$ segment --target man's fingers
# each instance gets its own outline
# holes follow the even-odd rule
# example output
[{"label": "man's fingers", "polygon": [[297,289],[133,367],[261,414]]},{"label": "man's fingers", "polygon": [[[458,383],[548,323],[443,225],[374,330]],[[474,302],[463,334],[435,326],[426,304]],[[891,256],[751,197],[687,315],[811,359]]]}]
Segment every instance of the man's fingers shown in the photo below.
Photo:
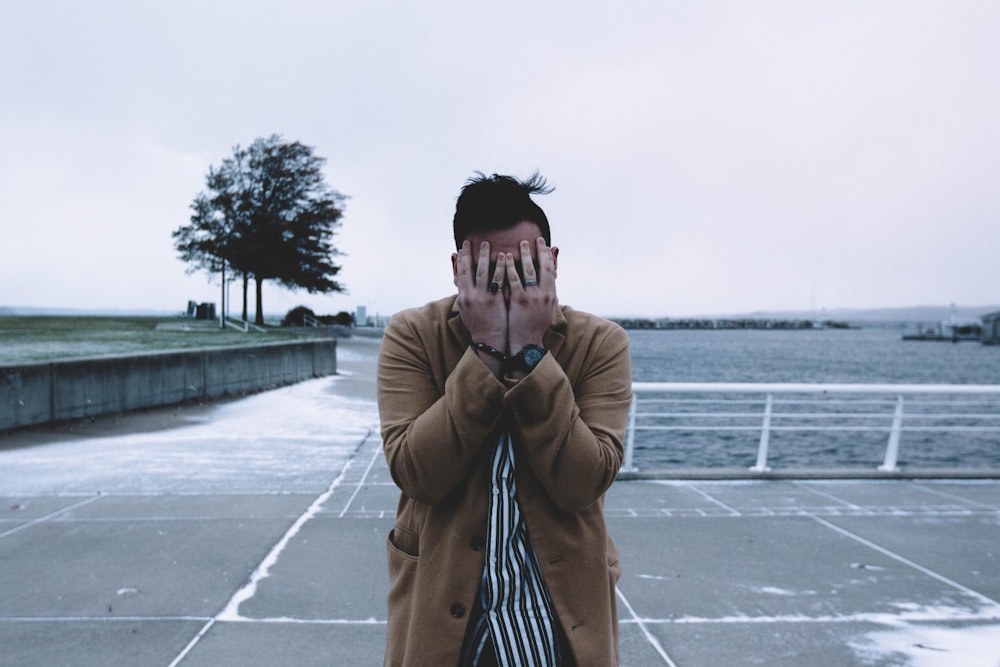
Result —
[{"label": "man's fingers", "polygon": [[498,255],[493,277],[488,290],[493,294],[498,293],[502,288],[507,270],[505,259],[506,259],[506,255],[500,252]]},{"label": "man's fingers", "polygon": [[483,241],[480,246],[478,261],[476,272],[476,285],[482,287],[486,282],[489,271],[490,255],[490,247],[488,241]]},{"label": "man's fingers", "polygon": [[531,253],[530,243],[526,240],[521,240],[520,245],[521,264],[524,277],[524,284],[526,288],[538,285],[538,280],[534,263]]},{"label": "man's fingers", "polygon": [[547,282],[555,277],[555,268],[551,250],[546,244],[544,238],[540,237],[536,240],[536,246],[540,271],[539,281]]},{"label": "man's fingers", "polygon": [[468,241],[464,241],[457,255],[457,269],[458,285],[467,288],[471,288],[473,284],[472,261],[472,257],[470,245]]},{"label": "man's fingers", "polygon": [[506,257],[506,277],[512,291],[523,289],[516,267],[513,254],[508,253],[505,255],[501,255],[500,257]]}]

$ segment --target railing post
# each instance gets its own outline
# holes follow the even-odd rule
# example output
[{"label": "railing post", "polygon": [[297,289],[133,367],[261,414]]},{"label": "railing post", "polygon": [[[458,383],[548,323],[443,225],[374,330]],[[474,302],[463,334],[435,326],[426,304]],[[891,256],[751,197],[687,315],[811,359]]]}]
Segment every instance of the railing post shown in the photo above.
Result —
[{"label": "railing post", "polygon": [[624,458],[622,470],[628,472],[633,472],[637,469],[633,467],[634,445],[634,439],[637,403],[637,396],[633,393],[632,401],[630,405],[626,437]]},{"label": "railing post", "polygon": [[765,472],[771,469],[767,465],[767,460],[769,441],[769,437],[772,413],[772,394],[768,393],[766,399],[764,415],[756,463],[750,470],[756,472]]},{"label": "railing post", "polygon": [[883,463],[877,470],[888,472],[898,472],[898,468],[897,464],[903,414],[904,399],[902,395],[898,395],[888,442]]}]

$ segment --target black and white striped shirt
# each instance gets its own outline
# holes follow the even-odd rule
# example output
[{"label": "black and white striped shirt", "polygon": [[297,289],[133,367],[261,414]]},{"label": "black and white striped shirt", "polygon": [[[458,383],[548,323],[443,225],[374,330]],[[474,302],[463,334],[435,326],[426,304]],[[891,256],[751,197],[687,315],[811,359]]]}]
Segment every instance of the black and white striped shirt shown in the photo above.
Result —
[{"label": "black and white striped shirt", "polygon": [[516,496],[514,451],[509,434],[504,434],[495,446],[491,466],[491,490],[486,545],[486,562],[480,587],[479,601],[482,613],[472,619],[474,624],[467,634],[461,665],[477,666],[483,653],[491,644],[495,647],[497,664],[514,667],[552,667],[560,664],[558,630],[550,599]]}]

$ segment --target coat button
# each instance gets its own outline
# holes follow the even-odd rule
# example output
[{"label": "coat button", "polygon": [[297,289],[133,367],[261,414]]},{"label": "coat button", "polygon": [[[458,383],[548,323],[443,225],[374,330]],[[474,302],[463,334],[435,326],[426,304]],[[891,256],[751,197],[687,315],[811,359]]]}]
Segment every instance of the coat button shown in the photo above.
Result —
[{"label": "coat button", "polygon": [[470,542],[470,547],[475,551],[482,551],[485,547],[485,539],[478,536],[473,538]]},{"label": "coat button", "polygon": [[461,618],[465,615],[465,608],[463,604],[459,603],[452,604],[450,611],[451,615],[456,619]]}]

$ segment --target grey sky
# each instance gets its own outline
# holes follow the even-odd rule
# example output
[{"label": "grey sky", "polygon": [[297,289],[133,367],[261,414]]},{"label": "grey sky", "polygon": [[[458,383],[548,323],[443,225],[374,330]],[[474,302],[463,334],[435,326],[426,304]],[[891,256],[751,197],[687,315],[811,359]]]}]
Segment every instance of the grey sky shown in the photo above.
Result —
[{"label": "grey sky", "polygon": [[256,137],[277,133],[317,148],[331,185],[351,197],[338,239],[349,295],[315,296],[265,285],[265,309],[278,314],[301,302],[323,313],[367,307],[384,315],[452,292],[450,220],[457,191],[474,170],[527,175],[538,168],[558,189],[539,201],[550,217],[560,254],[560,301],[606,315],[678,315],[776,309],[903,306],[930,303],[988,304],[1000,301],[997,256],[1000,239],[1000,2],[631,2],[588,6],[582,3],[158,2],[5,1],[0,35],[0,305],[181,310],[189,299],[217,302],[219,287],[203,274],[188,275],[172,248],[171,230],[188,222],[190,201],[203,188],[206,169]]}]

